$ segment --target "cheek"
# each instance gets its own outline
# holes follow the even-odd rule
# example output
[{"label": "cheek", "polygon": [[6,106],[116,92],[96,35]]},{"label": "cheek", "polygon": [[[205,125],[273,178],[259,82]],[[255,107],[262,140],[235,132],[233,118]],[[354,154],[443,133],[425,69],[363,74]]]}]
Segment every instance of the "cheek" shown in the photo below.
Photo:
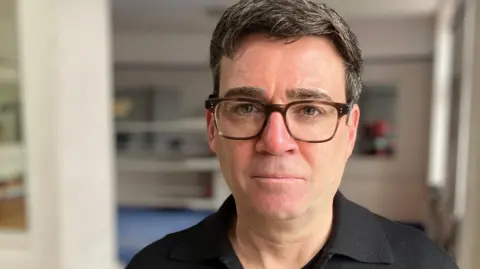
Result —
[{"label": "cheek", "polygon": [[299,147],[302,155],[309,165],[315,174],[321,177],[325,177],[335,176],[336,172],[342,170],[347,158],[348,146],[348,134],[345,134],[345,131],[339,129],[337,135],[330,142],[315,144],[306,144],[302,143]]},{"label": "cheek", "polygon": [[[245,141],[237,141],[225,139],[217,137],[216,140],[217,155],[218,155],[222,170],[228,174],[230,178],[237,177],[243,173],[249,168],[250,162],[253,158],[254,150],[254,142],[249,140]],[[225,171],[226,168],[229,171]]]},{"label": "cheek", "polygon": [[304,144],[302,143],[299,147],[302,155],[305,160],[309,165],[314,173],[319,174],[317,173],[322,173],[327,172],[330,167],[332,162],[335,157],[333,156],[335,153],[333,141],[329,141],[331,142],[316,144]]}]

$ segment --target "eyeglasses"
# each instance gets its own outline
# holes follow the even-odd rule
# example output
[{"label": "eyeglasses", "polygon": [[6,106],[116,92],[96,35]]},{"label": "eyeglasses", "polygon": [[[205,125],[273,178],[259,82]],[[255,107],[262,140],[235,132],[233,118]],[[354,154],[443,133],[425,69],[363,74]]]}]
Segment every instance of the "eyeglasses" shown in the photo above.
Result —
[{"label": "eyeglasses", "polygon": [[320,143],[329,141],[335,136],[341,118],[349,113],[350,107],[348,104],[324,101],[308,100],[295,101],[287,104],[268,104],[255,99],[245,98],[211,98],[205,101],[205,108],[213,114],[215,127],[219,135],[228,139],[239,140],[248,140],[259,136],[263,131],[267,123],[270,116],[273,112],[279,112],[283,117],[285,126],[289,133],[294,139],[305,142],[314,143]]}]

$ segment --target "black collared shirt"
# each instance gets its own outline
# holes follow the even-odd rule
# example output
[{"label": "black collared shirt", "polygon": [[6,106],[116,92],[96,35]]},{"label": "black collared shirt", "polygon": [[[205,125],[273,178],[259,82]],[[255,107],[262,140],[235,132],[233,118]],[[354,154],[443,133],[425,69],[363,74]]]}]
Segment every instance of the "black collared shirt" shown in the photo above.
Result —
[{"label": "black collared shirt", "polygon": [[[334,198],[334,217],[332,233],[326,245],[303,269],[378,269],[382,268],[397,269],[458,269],[452,257],[440,247],[433,242],[422,232],[411,227],[388,220],[371,212],[347,199],[339,192]],[[235,201],[231,195],[216,213],[212,214],[198,224],[187,229],[167,236],[151,244],[136,254],[129,264],[126,269],[239,269],[243,268],[229,240],[228,233],[229,225],[236,213]]]}]

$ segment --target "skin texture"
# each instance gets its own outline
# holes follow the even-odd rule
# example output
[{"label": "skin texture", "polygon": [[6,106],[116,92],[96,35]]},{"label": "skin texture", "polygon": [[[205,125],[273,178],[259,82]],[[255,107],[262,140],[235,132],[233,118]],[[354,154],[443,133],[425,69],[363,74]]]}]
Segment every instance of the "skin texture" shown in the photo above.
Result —
[{"label": "skin texture", "polygon": [[[346,163],[352,152],[355,142],[360,111],[355,104],[352,111],[347,125],[346,116],[341,119],[336,135],[332,140],[324,143],[308,143],[295,140],[289,134],[280,113],[272,114],[261,136],[247,141],[228,140],[218,135],[215,129],[212,114],[207,111],[207,119],[210,149],[218,156],[221,169],[236,201],[237,207],[237,218],[232,228],[232,242],[242,262],[252,268],[286,267],[291,266],[300,267],[318,252],[328,237],[332,219],[332,209],[333,197],[338,189]],[[258,98],[270,103],[283,104],[299,99],[288,93],[295,89],[302,88],[313,89],[326,95],[318,99],[345,103],[345,71],[342,59],[328,39],[320,37],[303,37],[293,43],[287,44],[283,41],[271,41],[260,35],[252,35],[242,41],[233,59],[224,57],[221,62],[220,97],[225,96],[233,88],[249,86],[264,89],[264,94]]]}]

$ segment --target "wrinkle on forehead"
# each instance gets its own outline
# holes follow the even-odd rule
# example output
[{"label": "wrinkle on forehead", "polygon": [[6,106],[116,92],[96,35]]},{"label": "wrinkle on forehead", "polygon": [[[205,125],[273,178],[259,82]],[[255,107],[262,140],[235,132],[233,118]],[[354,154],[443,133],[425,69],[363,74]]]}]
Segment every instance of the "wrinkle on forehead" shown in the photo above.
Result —
[{"label": "wrinkle on forehead", "polygon": [[302,38],[292,43],[286,44],[281,41],[273,41],[260,37],[252,37],[242,43],[233,59],[223,58],[221,66],[220,91],[225,91],[231,88],[248,86],[265,89],[267,97],[271,99],[286,99],[286,90],[298,88],[316,88],[323,89],[336,101],[345,101],[345,70],[343,61],[331,42],[327,38],[311,37]]}]

